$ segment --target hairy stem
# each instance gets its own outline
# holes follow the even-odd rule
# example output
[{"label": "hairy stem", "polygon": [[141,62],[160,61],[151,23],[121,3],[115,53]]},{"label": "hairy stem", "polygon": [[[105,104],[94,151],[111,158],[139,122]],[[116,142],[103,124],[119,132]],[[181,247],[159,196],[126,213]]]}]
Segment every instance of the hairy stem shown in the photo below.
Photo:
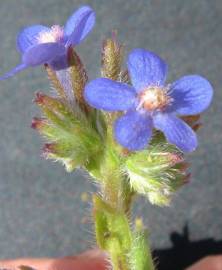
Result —
[{"label": "hairy stem", "polygon": [[152,259],[149,247],[146,246],[146,238],[141,228],[136,227],[135,231],[131,231],[131,206],[134,193],[131,188],[126,175],[122,174],[120,166],[121,162],[118,150],[114,145],[111,133],[108,132],[108,139],[107,141],[108,145],[101,168],[101,187],[100,196],[94,195],[93,199],[94,211],[93,211],[95,222],[95,227],[97,243],[100,248],[107,251],[110,257],[111,263],[114,270],[154,270]]}]

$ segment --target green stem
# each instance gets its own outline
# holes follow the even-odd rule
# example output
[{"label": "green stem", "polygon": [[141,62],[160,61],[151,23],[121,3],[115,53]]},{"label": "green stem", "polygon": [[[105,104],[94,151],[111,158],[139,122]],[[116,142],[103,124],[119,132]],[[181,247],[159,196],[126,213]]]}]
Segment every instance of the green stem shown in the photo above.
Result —
[{"label": "green stem", "polygon": [[112,207],[100,197],[95,194],[93,198],[94,210],[95,226],[97,242],[100,248],[105,250],[109,253],[112,264],[114,270],[130,270],[128,259],[128,253],[131,247],[132,239],[132,235],[130,229],[129,222],[125,213]]},{"label": "green stem", "polygon": [[[150,250],[146,243],[146,237],[142,228],[136,225],[135,231],[132,231],[130,226],[131,222],[130,218],[131,206],[134,193],[131,188],[128,180],[126,176],[122,174],[121,167],[121,162],[119,152],[113,142],[113,138],[107,144],[107,148],[100,171],[101,177],[101,189],[100,196],[96,195],[93,196],[93,205],[95,224],[96,237],[98,245],[100,248],[108,252],[112,264],[113,270],[154,270],[154,267]],[[107,137],[112,138],[112,134]]]}]

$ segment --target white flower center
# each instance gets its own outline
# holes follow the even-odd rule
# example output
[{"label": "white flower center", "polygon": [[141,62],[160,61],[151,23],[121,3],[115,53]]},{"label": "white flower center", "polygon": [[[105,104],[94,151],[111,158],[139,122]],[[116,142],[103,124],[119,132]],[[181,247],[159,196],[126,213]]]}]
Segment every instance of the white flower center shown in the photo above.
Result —
[{"label": "white flower center", "polygon": [[167,86],[166,88],[158,86],[150,86],[142,91],[139,95],[139,102],[138,109],[142,108],[149,111],[158,110],[163,110],[168,105],[172,102],[172,98],[169,95],[169,89]]},{"label": "white flower center", "polygon": [[53,25],[49,31],[44,31],[40,32],[37,38],[39,43],[43,43],[58,42],[62,41],[64,37],[64,32],[63,28],[58,25]]}]

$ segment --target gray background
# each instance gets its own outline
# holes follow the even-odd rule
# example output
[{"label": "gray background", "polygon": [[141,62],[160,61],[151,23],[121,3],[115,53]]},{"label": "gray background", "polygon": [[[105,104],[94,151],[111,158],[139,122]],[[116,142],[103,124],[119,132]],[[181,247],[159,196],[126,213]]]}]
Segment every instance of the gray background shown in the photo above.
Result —
[{"label": "gray background", "polygon": [[[62,25],[74,9],[85,3],[90,4],[97,12],[97,24],[93,32],[78,49],[88,69],[91,79],[99,75],[100,41],[109,34],[111,29],[118,29],[120,39],[125,43],[127,51],[135,47],[142,47],[158,52],[170,65],[169,82],[185,74],[197,73],[207,77],[212,83],[215,89],[213,105],[204,115],[203,120],[204,126],[199,133],[199,150],[188,157],[192,165],[192,182],[186,186],[175,196],[171,207],[162,209],[152,206],[144,199],[138,200],[134,210],[134,217],[143,215],[144,221],[151,233],[152,248],[159,249],[171,247],[170,237],[171,231],[181,233],[185,224],[189,226],[191,240],[196,241],[201,239],[212,238],[216,240],[222,240],[222,157],[222,78],[222,0],[216,0],[133,0],[123,1],[119,0],[105,1],[43,0],[0,0],[0,75],[9,70],[19,62],[19,56],[15,48],[15,35],[21,27],[37,23],[49,25],[56,24]],[[91,192],[96,189],[81,171],[70,174],[66,173],[63,167],[59,164],[44,160],[40,157],[42,141],[37,133],[30,128],[31,118],[39,113],[32,101],[35,91],[40,89],[47,93],[49,86],[45,75],[40,67],[24,72],[9,80],[0,83],[0,233],[0,257],[37,256],[61,256],[79,252],[95,245],[93,230],[90,220],[90,203],[81,202],[81,193],[85,191]]]}]

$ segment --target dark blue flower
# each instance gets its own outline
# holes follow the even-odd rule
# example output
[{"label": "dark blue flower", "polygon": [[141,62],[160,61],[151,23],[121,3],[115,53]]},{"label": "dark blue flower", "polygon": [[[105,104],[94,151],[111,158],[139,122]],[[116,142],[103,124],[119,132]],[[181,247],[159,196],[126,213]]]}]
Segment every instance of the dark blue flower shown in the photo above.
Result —
[{"label": "dark blue flower", "polygon": [[95,21],[95,14],[93,10],[88,6],[83,6],[76,11],[67,21],[64,27],[60,27],[59,25],[55,25],[50,28],[42,25],[35,25],[25,28],[18,34],[17,39],[17,46],[18,50],[21,54],[21,64],[16,67],[2,77],[0,79],[5,79],[12,76],[16,73],[26,68],[40,65],[48,63],[53,69],[58,70],[63,69],[67,67],[67,50],[69,46],[74,46],[79,44],[88,34],[92,29],[94,25]]},{"label": "dark blue flower", "polygon": [[183,121],[176,116],[199,114],[208,107],[211,101],[213,93],[212,87],[208,81],[202,77],[197,75],[184,76],[172,84],[165,85],[167,70],[167,65],[162,59],[153,53],[142,49],[135,49],[130,53],[127,64],[131,80],[133,86],[111,80],[104,78],[100,78],[90,82],[86,87],[84,92],[85,100],[93,107],[108,111],[125,111],[124,115],[117,119],[114,127],[116,140],[123,146],[130,150],[134,151],[144,149],[151,139],[153,128],[162,131],[169,142],[175,145],[181,150],[185,152],[192,152],[197,146],[197,140],[195,132]]}]

